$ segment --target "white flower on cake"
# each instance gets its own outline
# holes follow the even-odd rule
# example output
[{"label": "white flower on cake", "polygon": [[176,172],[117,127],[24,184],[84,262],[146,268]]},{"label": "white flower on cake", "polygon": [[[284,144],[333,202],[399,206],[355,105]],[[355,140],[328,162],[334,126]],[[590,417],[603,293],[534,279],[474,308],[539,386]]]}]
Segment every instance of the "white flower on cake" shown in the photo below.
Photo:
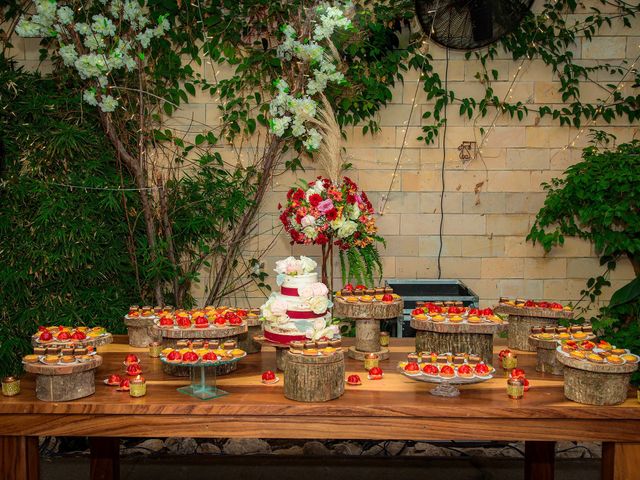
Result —
[{"label": "white flower on cake", "polygon": [[288,308],[287,302],[280,300],[275,299],[277,300],[274,300],[271,306],[271,311],[274,316],[280,317],[286,315],[287,311],[287,306]]},{"label": "white flower on cake", "polygon": [[287,304],[285,301],[279,300],[275,297],[275,294],[273,294],[261,308],[262,318],[269,322],[280,322],[283,318],[286,323],[289,320],[286,314],[287,310]]},{"label": "white flower on cake", "polygon": [[311,273],[316,269],[317,263],[308,257],[302,256],[298,259],[293,257],[289,257],[283,260],[276,261],[276,267],[274,271],[279,274],[292,275],[301,275]]},{"label": "white flower on cake", "polygon": [[317,282],[307,285],[302,286],[304,287],[299,288],[298,292],[301,297],[305,297],[307,298],[319,296],[326,296],[329,291],[325,284],[321,282]]},{"label": "white flower on cake", "polygon": [[308,339],[316,340],[320,339],[324,337],[329,338],[333,338],[339,333],[339,329],[337,325],[327,325],[327,320],[324,318],[319,318],[314,321],[311,328],[306,330],[305,335]]},{"label": "white flower on cake", "polygon": [[329,299],[325,296],[319,296],[315,297],[311,297],[308,301],[309,308],[316,314],[321,314],[326,312],[329,305]]}]

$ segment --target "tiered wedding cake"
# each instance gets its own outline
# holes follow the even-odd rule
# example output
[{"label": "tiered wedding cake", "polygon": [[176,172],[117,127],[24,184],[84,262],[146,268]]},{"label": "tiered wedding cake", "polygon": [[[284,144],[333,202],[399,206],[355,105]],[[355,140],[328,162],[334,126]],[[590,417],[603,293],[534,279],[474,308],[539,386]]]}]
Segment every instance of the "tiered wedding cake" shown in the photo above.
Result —
[{"label": "tiered wedding cake", "polygon": [[280,287],[280,292],[274,292],[261,308],[262,318],[264,322],[264,335],[267,340],[277,343],[286,344],[296,340],[317,340],[323,338],[332,338],[337,335],[339,330],[337,325],[331,325],[331,315],[327,310],[333,305],[329,299],[329,292],[326,285],[318,281],[318,275],[315,271],[317,263],[306,257],[302,256],[298,259],[292,257],[276,262],[277,283]]}]

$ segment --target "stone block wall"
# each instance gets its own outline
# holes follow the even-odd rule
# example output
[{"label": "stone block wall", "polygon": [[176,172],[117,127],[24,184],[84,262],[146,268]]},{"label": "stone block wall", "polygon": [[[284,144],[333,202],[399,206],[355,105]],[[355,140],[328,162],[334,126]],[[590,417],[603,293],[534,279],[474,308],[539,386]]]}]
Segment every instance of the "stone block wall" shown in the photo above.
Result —
[{"label": "stone block wall", "polygon": [[[483,306],[494,304],[499,296],[517,296],[565,302],[578,300],[586,279],[602,272],[591,244],[569,238],[564,246],[546,255],[541,247],[524,241],[545,196],[540,184],[560,175],[568,166],[578,161],[589,136],[572,127],[560,127],[551,119],[532,112],[520,122],[500,114],[493,123],[493,113],[476,121],[458,115],[458,105],[449,107],[446,140],[441,132],[436,144],[426,145],[415,138],[420,135],[421,114],[433,108],[420,87],[417,72],[407,72],[404,82],[394,86],[392,100],[379,116],[381,130],[374,136],[362,134],[360,126],[347,128],[346,160],[354,165],[348,173],[369,194],[376,209],[385,208],[376,221],[388,245],[384,253],[384,277],[403,279],[438,278],[437,257],[440,244],[440,196],[444,181],[441,277],[460,279],[479,295]],[[515,63],[502,54],[490,67],[499,70],[499,78],[494,84],[495,93],[514,102],[520,100],[533,110],[543,104],[562,105],[558,89],[560,85],[550,68],[537,59]],[[273,245],[264,258],[266,271],[272,271],[275,260],[288,255],[319,255],[319,250],[313,247],[291,246],[280,228],[276,207],[296,178],[294,174],[284,173],[275,179],[264,203],[257,236],[249,243],[247,256]],[[630,30],[614,20],[613,26],[604,28],[591,43],[582,39],[572,48],[577,62],[587,65],[602,62],[618,64],[625,59],[632,63],[640,53],[639,20]],[[443,79],[447,55],[449,88],[461,96],[482,96],[483,90],[474,77],[478,69],[477,61],[464,59],[464,53],[444,49],[431,43],[434,66]],[[171,120],[170,124],[183,131],[189,126],[192,139],[205,125],[214,126],[219,118],[216,99],[199,94]],[[31,69],[38,64],[37,41],[16,39],[13,54]],[[489,132],[477,157],[464,163],[459,157],[458,146],[464,141],[481,141],[480,127]],[[602,128],[617,136],[618,143],[638,137],[638,126],[618,120]],[[606,291],[604,297],[633,277],[631,266],[623,259],[612,277],[612,288]],[[599,86],[585,82],[581,87],[581,100],[592,101],[608,96]],[[261,292],[249,290],[228,302],[259,306],[265,297]],[[308,180],[321,173],[307,160],[307,171],[298,174]],[[605,83],[618,83],[620,78],[600,72],[598,80]],[[588,1],[573,17],[578,20],[587,16]],[[212,72],[219,67],[204,63],[203,72]],[[621,82],[620,89],[631,92],[631,82]],[[223,148],[225,155],[232,155],[230,148]],[[201,287],[195,295],[204,298]],[[509,84],[517,73],[512,90]],[[393,171],[399,155],[398,171]]]}]

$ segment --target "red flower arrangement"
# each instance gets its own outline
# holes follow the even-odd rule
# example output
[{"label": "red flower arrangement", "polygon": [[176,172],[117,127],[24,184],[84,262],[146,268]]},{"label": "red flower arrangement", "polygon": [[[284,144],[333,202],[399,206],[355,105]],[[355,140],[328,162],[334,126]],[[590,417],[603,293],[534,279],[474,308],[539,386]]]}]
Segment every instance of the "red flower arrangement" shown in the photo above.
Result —
[{"label": "red flower arrangement", "polygon": [[344,283],[353,279],[361,283],[373,284],[374,273],[382,273],[376,242],[384,243],[383,238],[378,235],[374,217],[374,209],[365,192],[359,191],[358,187],[349,177],[344,177],[341,184],[334,184],[330,179],[319,177],[314,181],[292,188],[287,192],[287,201],[285,206],[279,205],[281,213],[279,218],[291,239],[291,243],[322,245],[324,251],[333,244],[339,248]]}]

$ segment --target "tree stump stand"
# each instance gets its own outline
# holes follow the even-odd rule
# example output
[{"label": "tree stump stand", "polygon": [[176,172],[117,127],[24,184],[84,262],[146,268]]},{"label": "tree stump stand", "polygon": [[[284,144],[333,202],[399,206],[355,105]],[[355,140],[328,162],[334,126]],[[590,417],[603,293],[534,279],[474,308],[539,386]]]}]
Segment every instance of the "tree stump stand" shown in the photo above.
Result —
[{"label": "tree stump stand", "polygon": [[290,345],[288,344],[282,344],[273,342],[267,339],[261,334],[253,336],[253,340],[262,346],[268,346],[274,348],[276,353],[276,370],[284,372],[287,358],[285,354],[289,351]]},{"label": "tree stump stand", "polygon": [[293,354],[287,350],[283,352],[286,358],[284,376],[284,394],[286,398],[301,402],[324,402],[338,398],[344,393],[345,373],[345,364],[343,352],[339,350],[329,356],[308,356],[300,354]]},{"label": "tree stump stand", "polygon": [[596,364],[567,357],[561,353],[556,351],[557,360],[564,365],[564,394],[566,398],[578,403],[601,406],[606,405],[614,405],[622,403],[627,399],[629,383],[632,373],[638,369],[638,363],[628,363],[620,365],[604,364]]},{"label": "tree stump stand", "polygon": [[95,393],[95,371],[102,363],[102,356],[94,355],[91,360],[85,363],[76,363],[68,365],[48,365],[40,363],[28,363],[24,365],[25,371],[36,375],[36,398],[42,401],[53,402],[60,402],[74,400],[86,397]]},{"label": "tree stump stand", "polygon": [[133,347],[146,348],[152,342],[161,340],[160,339],[154,329],[156,317],[138,317],[130,318],[125,315],[124,321],[128,331],[129,345]]},{"label": "tree stump stand", "polygon": [[[206,340],[217,339],[222,343],[228,340],[237,340],[237,336],[247,332],[247,326],[244,322],[242,325],[234,326],[226,326],[222,328],[212,327],[204,329],[190,328],[186,329],[162,328],[158,325],[154,325],[153,330],[153,334],[161,339],[162,345],[168,347],[175,348],[179,340]],[[189,377],[191,373],[190,367],[181,366],[163,362],[162,365],[163,372],[169,375],[180,377]],[[233,362],[222,365],[209,367],[207,373],[214,373],[219,376],[229,374],[237,369],[237,362]]]},{"label": "tree stump stand", "polygon": [[[556,350],[559,344],[559,342],[555,340],[546,340],[540,339],[530,334],[529,341],[530,345],[537,351],[537,358],[536,371],[543,373],[547,373],[559,376],[563,375],[564,371],[564,365],[558,361],[556,354]],[[592,340],[597,337],[594,335],[590,335],[580,340]]]},{"label": "tree stump stand", "polygon": [[529,344],[529,337],[531,333],[531,327],[535,326],[558,325],[558,321],[561,319],[569,320],[573,318],[573,311],[556,310],[541,308],[534,308],[516,307],[508,305],[499,305],[494,308],[494,312],[509,315],[508,339],[508,348],[524,351],[534,351],[537,349]]},{"label": "tree stump stand", "polygon": [[355,322],[356,328],[356,337],[355,346],[351,346],[348,350],[348,357],[358,360],[364,360],[367,353],[376,353],[381,361],[389,358],[389,349],[380,345],[380,321],[396,318],[402,314],[404,304],[402,298],[397,298],[392,302],[360,302],[352,303],[348,302],[342,297],[334,297],[333,317],[346,318]]},{"label": "tree stump stand", "polygon": [[495,333],[505,329],[508,324],[486,323],[479,324],[434,322],[427,320],[418,320],[412,318],[410,324],[416,331],[416,352],[461,353],[471,353],[479,355],[485,362],[491,364],[493,359],[493,342]]},{"label": "tree stump stand", "polygon": [[247,352],[247,354],[259,353],[262,347],[261,343],[257,342],[254,337],[258,336],[262,334],[262,322],[257,318],[254,319],[250,318],[245,319],[248,328],[247,332],[238,336],[238,347]]}]

